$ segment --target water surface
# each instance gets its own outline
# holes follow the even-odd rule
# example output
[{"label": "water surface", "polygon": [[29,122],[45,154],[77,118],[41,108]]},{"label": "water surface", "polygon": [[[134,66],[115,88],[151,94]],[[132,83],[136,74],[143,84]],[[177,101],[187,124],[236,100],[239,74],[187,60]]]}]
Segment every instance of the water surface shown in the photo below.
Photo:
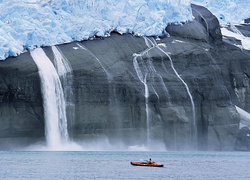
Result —
[{"label": "water surface", "polygon": [[[246,152],[145,152],[123,151],[63,151],[59,152],[55,151],[2,151],[0,154],[0,179],[8,179],[29,180],[33,179],[46,180],[60,180],[64,179],[71,180],[95,179],[99,180],[106,179],[165,179],[184,180],[188,179],[197,180],[207,179],[216,180],[223,179],[227,180],[250,179],[250,172],[249,168],[250,160],[250,153]],[[148,159],[150,158],[157,162],[165,164],[163,168],[149,167],[139,167],[130,165],[130,161],[139,161]]]}]

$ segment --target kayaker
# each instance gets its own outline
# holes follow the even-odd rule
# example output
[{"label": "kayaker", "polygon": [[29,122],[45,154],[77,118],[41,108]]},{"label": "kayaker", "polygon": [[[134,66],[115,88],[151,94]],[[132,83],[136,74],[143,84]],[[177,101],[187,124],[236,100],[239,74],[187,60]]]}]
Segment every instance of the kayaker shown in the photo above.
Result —
[{"label": "kayaker", "polygon": [[155,162],[151,160],[151,158],[148,160],[147,161],[148,164],[153,164]]}]

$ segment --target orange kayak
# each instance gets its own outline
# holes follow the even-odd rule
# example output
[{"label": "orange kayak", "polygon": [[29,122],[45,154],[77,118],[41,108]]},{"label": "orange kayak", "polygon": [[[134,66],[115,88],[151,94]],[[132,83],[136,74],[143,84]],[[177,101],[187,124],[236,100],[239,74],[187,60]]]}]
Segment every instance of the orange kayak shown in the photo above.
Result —
[{"label": "orange kayak", "polygon": [[142,166],[155,167],[162,167],[165,165],[156,163],[139,162],[131,162],[130,161],[131,165],[138,166]]}]

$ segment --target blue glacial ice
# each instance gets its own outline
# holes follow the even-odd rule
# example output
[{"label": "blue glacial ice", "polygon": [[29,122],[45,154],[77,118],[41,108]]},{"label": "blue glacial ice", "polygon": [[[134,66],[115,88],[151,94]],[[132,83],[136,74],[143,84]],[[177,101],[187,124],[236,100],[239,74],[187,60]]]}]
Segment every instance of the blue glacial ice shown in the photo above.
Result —
[{"label": "blue glacial ice", "polygon": [[207,8],[217,17],[221,24],[227,24],[229,23],[234,24],[238,24],[243,22],[245,18],[250,18],[250,0],[191,0],[193,4],[201,5]]},{"label": "blue glacial ice", "polygon": [[168,23],[177,23],[192,20],[192,16],[190,4],[192,2],[203,5],[212,11],[219,18],[223,17],[226,22],[232,22],[236,23],[245,18],[250,17],[250,11],[244,11],[244,13],[235,13],[235,11],[240,12],[246,7],[249,7],[249,0],[225,0],[221,1],[215,0],[206,1],[202,0],[111,0],[104,0],[100,1],[92,0],[6,0],[0,0],[0,60],[3,60],[10,56],[16,56],[24,51],[33,49],[37,47],[48,46],[70,42],[78,40],[86,40],[94,36],[109,36],[110,31],[116,31],[120,33],[131,33],[142,36],[161,35]]}]

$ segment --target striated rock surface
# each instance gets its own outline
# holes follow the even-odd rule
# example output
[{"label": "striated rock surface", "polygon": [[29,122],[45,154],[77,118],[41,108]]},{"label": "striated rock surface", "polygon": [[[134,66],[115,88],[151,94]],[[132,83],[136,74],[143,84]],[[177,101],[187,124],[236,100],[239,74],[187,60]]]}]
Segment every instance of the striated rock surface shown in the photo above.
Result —
[{"label": "striated rock surface", "polygon": [[[211,150],[226,150],[241,149],[244,144],[244,134],[249,134],[242,130],[238,136],[240,117],[234,105],[250,112],[249,81],[250,56],[248,52],[223,41],[218,21],[207,9],[193,4],[194,21],[184,24],[176,25],[172,24],[167,26],[165,37],[158,38],[154,37],[135,37],[131,35],[120,35],[113,32],[109,38],[65,44],[58,46],[61,51],[71,64],[73,71],[73,91],[75,102],[75,118],[68,120],[69,126],[69,132],[72,139],[79,140],[91,140],[95,137],[104,136],[108,137],[110,143],[116,144],[123,143],[131,146],[146,143],[149,131],[151,143],[163,142],[168,150],[184,150],[188,149]],[[3,142],[0,148],[10,147],[7,142],[12,141],[16,143],[22,140],[22,144],[30,144],[44,136],[43,100],[41,94],[40,81],[36,65],[28,52],[14,58],[10,58],[0,63],[0,141]],[[53,54],[50,47],[43,48],[48,56],[53,62]],[[239,144],[235,143],[238,137],[241,137],[240,148],[236,148]],[[149,94],[144,96],[147,89]]]},{"label": "striated rock surface", "polygon": [[24,53],[18,57],[9,59],[5,61],[1,61],[0,70],[0,138],[1,150],[12,146],[12,144],[19,145],[26,143],[34,142],[43,137],[44,131],[44,126],[43,113],[41,93],[40,86],[40,81],[36,65],[31,58],[28,53]]}]

